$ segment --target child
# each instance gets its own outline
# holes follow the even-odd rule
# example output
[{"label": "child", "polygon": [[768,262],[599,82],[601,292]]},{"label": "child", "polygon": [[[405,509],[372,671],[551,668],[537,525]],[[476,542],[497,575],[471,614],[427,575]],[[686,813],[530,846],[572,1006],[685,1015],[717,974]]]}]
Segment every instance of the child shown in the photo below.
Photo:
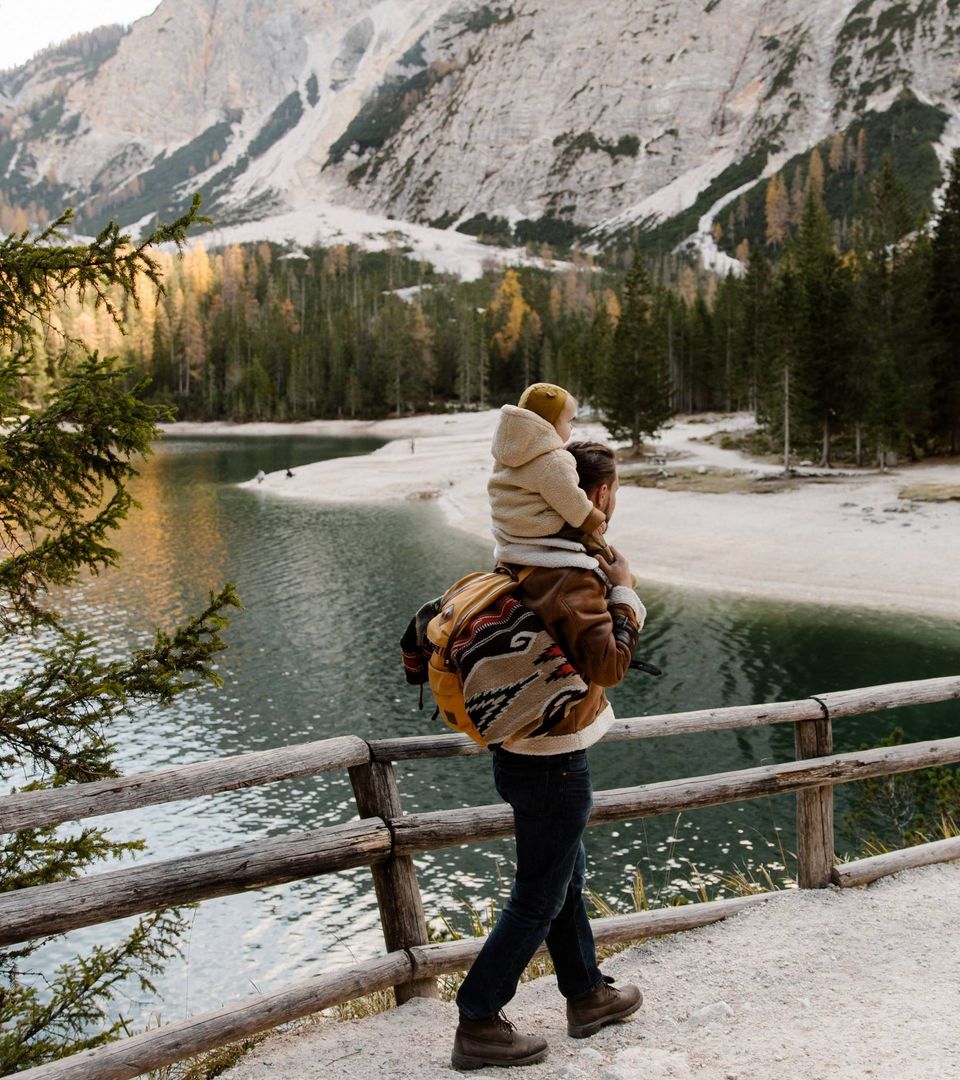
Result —
[{"label": "child", "polygon": [[611,563],[614,558],[601,535],[607,525],[604,513],[595,507],[580,486],[574,458],[563,446],[569,440],[577,406],[576,399],[561,387],[547,383],[534,383],[524,391],[517,406],[503,405],[491,447],[495,461],[488,487],[497,560],[536,565],[570,565],[581,561],[570,557],[585,547],[588,553],[599,553]]}]

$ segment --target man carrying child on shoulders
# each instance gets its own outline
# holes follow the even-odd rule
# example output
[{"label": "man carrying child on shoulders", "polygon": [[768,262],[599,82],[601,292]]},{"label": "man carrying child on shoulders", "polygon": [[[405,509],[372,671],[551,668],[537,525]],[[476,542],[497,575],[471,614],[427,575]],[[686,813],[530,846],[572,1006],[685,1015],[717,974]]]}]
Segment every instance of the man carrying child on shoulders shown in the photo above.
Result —
[{"label": "man carrying child on shoulders", "polygon": [[504,405],[493,445],[495,468],[489,484],[497,562],[514,569],[534,567],[523,579],[516,599],[536,614],[589,689],[550,730],[535,736],[518,735],[493,748],[495,784],[514,812],[517,853],[515,882],[506,905],[456,997],[460,1014],[451,1063],[461,1069],[530,1064],[544,1059],[548,1048],[544,1038],[520,1035],[500,1011],[515,994],[521,973],[544,940],[553,960],[560,992],[567,1000],[568,1035],[581,1039],[636,1012],[643,1000],[637,986],[614,987],[599,969],[582,893],[585,867],[582,839],[593,803],[586,749],[603,736],[614,716],[603,690],[618,683],[627,672],[646,611],[633,589],[633,576],[625,558],[605,543],[602,535],[615,510],[618,481],[614,451],[598,442],[565,445],[576,410],[576,400],[560,387],[537,383],[524,392],[518,407]]}]

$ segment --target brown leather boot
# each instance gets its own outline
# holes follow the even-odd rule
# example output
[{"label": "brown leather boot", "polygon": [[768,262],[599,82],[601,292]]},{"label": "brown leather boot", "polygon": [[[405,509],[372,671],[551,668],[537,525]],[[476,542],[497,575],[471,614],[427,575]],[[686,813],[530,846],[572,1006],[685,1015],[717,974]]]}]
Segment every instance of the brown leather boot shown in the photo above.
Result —
[{"label": "brown leather boot", "polygon": [[587,1038],[604,1026],[624,1019],[639,1009],[642,1003],[642,994],[637,986],[628,984],[619,989],[612,986],[613,979],[605,975],[603,981],[587,995],[567,1002],[566,1008],[569,1036],[573,1038]]},{"label": "brown leather boot", "polygon": [[470,1020],[461,1015],[456,1033],[451,1060],[453,1067],[462,1070],[471,1070],[491,1066],[508,1066],[532,1064],[540,1061],[547,1055],[548,1045],[545,1039],[519,1034],[514,1026],[501,1014],[495,1017],[479,1020]]}]

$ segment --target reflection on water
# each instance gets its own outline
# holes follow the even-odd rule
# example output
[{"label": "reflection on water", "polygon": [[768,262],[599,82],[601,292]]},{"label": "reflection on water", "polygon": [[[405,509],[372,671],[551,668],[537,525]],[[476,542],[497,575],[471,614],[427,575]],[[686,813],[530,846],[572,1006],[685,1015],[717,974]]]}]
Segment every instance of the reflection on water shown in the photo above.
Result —
[{"label": "reflection on water", "polygon": [[[165,440],[145,468],[135,491],[142,505],[121,534],[122,568],[85,583],[71,595],[71,611],[93,634],[119,650],[147,641],[154,625],[169,627],[202,606],[210,590],[232,579],[247,609],[233,620],[220,670],[226,685],[125,720],[115,733],[123,773],[350,733],[378,737],[437,731],[431,709],[417,710],[416,692],[403,684],[398,639],[412,611],[463,573],[489,564],[490,546],[446,527],[435,507],[423,504],[324,506],[231,486],[255,473],[372,449],[372,440],[282,439]],[[646,587],[642,591],[650,613],[639,651],[667,672],[659,680],[633,673],[611,696],[619,716],[638,715],[788,698],[859,685],[956,673],[960,630],[926,620],[767,604]],[[166,1021],[310,975],[329,965],[375,954],[383,949],[369,870],[360,869],[199,904],[193,913],[183,961],[173,962],[158,983],[159,1001],[122,1007],[126,1015],[160,1011]],[[639,868],[652,895],[693,888],[696,870],[742,867],[778,858],[777,843],[792,847],[794,801],[783,797],[592,829],[588,841],[591,886],[607,898],[625,897]],[[145,837],[150,861],[351,819],[356,813],[347,775],[334,773],[106,818],[119,834]],[[783,726],[599,746],[590,753],[595,785],[599,790],[792,759],[793,729]],[[510,876],[509,841],[425,854],[416,860],[428,915],[455,915],[499,892]],[[432,809],[496,802],[488,759],[403,762],[397,767],[405,809]],[[857,748],[901,723],[912,740],[957,731],[956,703],[839,722],[834,733],[837,750]],[[80,931],[67,938],[67,947],[103,939],[114,927]],[[65,955],[60,942],[47,959]]]}]

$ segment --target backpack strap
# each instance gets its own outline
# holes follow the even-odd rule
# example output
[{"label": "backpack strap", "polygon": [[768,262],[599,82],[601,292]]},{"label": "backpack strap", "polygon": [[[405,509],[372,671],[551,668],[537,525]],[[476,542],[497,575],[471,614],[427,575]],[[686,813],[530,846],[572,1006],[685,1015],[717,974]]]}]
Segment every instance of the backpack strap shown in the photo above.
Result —
[{"label": "backpack strap", "polygon": [[[523,566],[516,572],[506,564],[498,564],[492,574],[504,576],[508,579],[494,594],[474,602],[473,606],[466,608],[460,612],[457,620],[450,629],[447,639],[448,644],[447,648],[434,647],[434,651],[446,661],[449,656],[449,646],[459,635],[464,625],[477,614],[493,603],[495,599],[504,594],[511,592],[525,580],[536,567],[530,566]],[[484,575],[474,575],[479,578]]]},{"label": "backpack strap", "polygon": [[495,573],[506,574],[520,584],[538,567],[528,565],[524,565],[516,572],[509,564],[503,563],[498,563],[494,569]]}]

